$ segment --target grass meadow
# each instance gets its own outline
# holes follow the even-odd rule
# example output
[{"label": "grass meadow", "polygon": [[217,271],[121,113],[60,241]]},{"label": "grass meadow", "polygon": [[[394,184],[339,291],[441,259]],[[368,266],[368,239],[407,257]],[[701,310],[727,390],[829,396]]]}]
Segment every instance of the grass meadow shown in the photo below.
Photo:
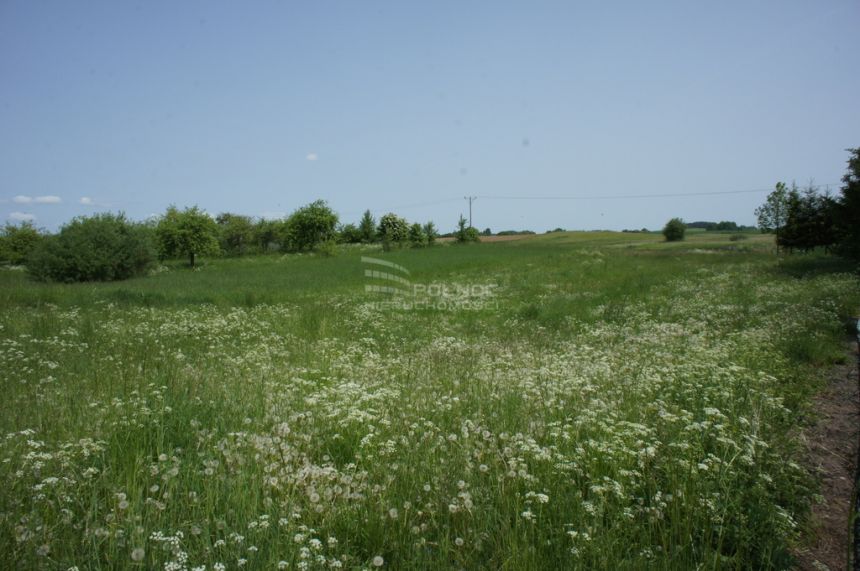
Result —
[{"label": "grass meadow", "polygon": [[[663,243],[657,234],[557,233],[517,241],[386,252],[371,247],[344,249],[335,257],[300,255],[213,259],[195,271],[173,263],[145,278],[106,284],[47,285],[30,282],[22,271],[0,270],[0,373],[4,389],[0,413],[0,554],[9,569],[207,569],[781,569],[791,567],[790,549],[800,541],[817,483],[802,463],[801,434],[813,413],[809,406],[831,363],[844,359],[845,320],[860,307],[860,288],[852,267],[822,255],[775,257],[770,236],[693,233],[683,243]],[[384,308],[377,293],[367,292],[362,254],[408,267],[412,283],[445,285],[445,307]],[[462,305],[461,293],[475,287],[489,293],[473,306]]]}]

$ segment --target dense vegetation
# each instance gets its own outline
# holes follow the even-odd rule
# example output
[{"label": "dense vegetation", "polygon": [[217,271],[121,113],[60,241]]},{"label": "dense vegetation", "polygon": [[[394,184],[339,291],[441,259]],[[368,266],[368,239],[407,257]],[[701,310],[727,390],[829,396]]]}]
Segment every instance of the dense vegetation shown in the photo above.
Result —
[{"label": "dense vegetation", "polygon": [[116,215],[106,213],[88,217],[77,218],[62,227],[57,235],[47,236],[37,241],[27,258],[27,270],[36,280],[64,282],[121,280],[144,274],[155,263],[155,252],[150,233],[141,225],[130,222],[122,214]]},{"label": "dense vegetation", "polygon": [[851,258],[860,259],[860,185],[860,148],[849,149],[848,171],[844,174],[840,197],[834,197],[820,193],[816,187],[810,184],[806,189],[801,190],[794,183],[790,188],[783,182],[778,183],[763,205],[756,210],[760,228],[764,231],[776,233],[777,247],[791,252],[797,250],[808,252],[817,248],[832,249]]},{"label": "dense vegetation", "polygon": [[729,232],[742,232],[756,230],[756,228],[752,226],[739,225],[733,221],[721,221],[717,222],[701,221],[685,223],[687,228],[698,228],[706,231]]}]

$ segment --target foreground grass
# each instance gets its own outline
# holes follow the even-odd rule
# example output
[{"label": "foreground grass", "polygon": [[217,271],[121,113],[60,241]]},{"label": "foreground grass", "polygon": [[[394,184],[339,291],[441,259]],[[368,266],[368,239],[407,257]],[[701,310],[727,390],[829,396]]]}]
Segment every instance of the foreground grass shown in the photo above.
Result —
[{"label": "foreground grass", "polygon": [[0,456],[0,550],[11,566],[53,569],[182,569],[373,568],[602,569],[785,568],[815,485],[798,462],[797,432],[820,378],[814,371],[839,358],[844,319],[860,302],[857,280],[829,260],[809,257],[777,262],[761,237],[734,244],[727,235],[692,236],[686,243],[665,245],[655,235],[553,234],[516,242],[370,254],[407,266],[415,283],[497,285],[482,308],[380,311],[366,292],[359,250],[333,258],[281,256],[215,261],[195,273],[175,266],[148,278],[115,284],[56,286],[31,284],[17,271],[0,273],[0,372],[6,396],[2,406]]}]

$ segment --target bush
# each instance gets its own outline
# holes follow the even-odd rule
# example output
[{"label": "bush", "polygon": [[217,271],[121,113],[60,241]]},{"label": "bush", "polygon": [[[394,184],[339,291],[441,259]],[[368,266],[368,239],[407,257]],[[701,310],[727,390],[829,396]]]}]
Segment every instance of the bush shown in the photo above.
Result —
[{"label": "bush", "polygon": [[337,247],[337,243],[334,238],[330,238],[319,243],[315,248],[315,252],[320,255],[324,257],[332,257],[336,256],[338,252]]},{"label": "bush", "polygon": [[220,247],[223,252],[228,255],[242,255],[248,253],[254,244],[254,225],[250,217],[229,213],[222,213],[215,219],[218,226]]},{"label": "bush", "polygon": [[339,230],[338,237],[338,241],[341,243],[352,244],[361,243],[363,240],[363,236],[360,229],[355,224],[347,223]]},{"label": "bush", "polygon": [[18,226],[11,224],[7,224],[0,233],[0,261],[6,261],[12,264],[17,265],[23,264],[29,255],[43,238],[42,234],[35,228],[31,222],[24,222]]},{"label": "bush", "polygon": [[27,270],[37,280],[67,282],[120,280],[143,274],[151,267],[156,259],[151,230],[143,225],[131,223],[121,214],[104,214],[76,218],[62,228],[57,235],[45,238],[33,251],[28,259]]},{"label": "bush", "polygon": [[424,247],[428,245],[428,239],[420,223],[414,223],[409,228],[409,239],[410,245],[414,248]]},{"label": "bush", "polygon": [[679,218],[672,218],[665,225],[662,232],[666,240],[670,242],[675,241],[680,241],[684,239],[686,227],[685,223]]},{"label": "bush", "polygon": [[467,243],[480,241],[480,236],[478,230],[472,226],[466,227],[466,219],[461,215],[458,221],[458,230],[454,233],[455,241],[458,243]]},{"label": "bush", "polygon": [[389,251],[393,245],[400,245],[408,239],[409,233],[409,227],[406,220],[392,213],[388,213],[381,217],[377,231],[377,236],[382,240],[384,250]]},{"label": "bush", "polygon": [[284,243],[289,250],[299,251],[315,248],[319,243],[335,238],[338,221],[338,217],[331,209],[324,200],[318,200],[298,209],[287,218],[284,229],[285,233]]},{"label": "bush", "polygon": [[253,229],[253,239],[256,246],[261,252],[268,252],[280,248],[280,229],[284,222],[264,219],[261,219],[254,224]]}]

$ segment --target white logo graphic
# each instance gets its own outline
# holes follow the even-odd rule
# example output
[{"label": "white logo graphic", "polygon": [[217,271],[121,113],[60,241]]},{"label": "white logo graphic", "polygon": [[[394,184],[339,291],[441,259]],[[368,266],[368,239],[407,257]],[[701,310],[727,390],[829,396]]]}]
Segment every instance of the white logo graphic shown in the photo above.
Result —
[{"label": "white logo graphic", "polygon": [[428,309],[452,311],[457,310],[479,310],[497,308],[495,296],[496,284],[428,283],[416,283],[411,280],[411,273],[407,268],[387,260],[362,256],[361,261],[365,264],[364,275],[371,282],[364,285],[365,293],[382,294],[383,298],[370,304],[377,309],[390,309],[403,310]]}]

